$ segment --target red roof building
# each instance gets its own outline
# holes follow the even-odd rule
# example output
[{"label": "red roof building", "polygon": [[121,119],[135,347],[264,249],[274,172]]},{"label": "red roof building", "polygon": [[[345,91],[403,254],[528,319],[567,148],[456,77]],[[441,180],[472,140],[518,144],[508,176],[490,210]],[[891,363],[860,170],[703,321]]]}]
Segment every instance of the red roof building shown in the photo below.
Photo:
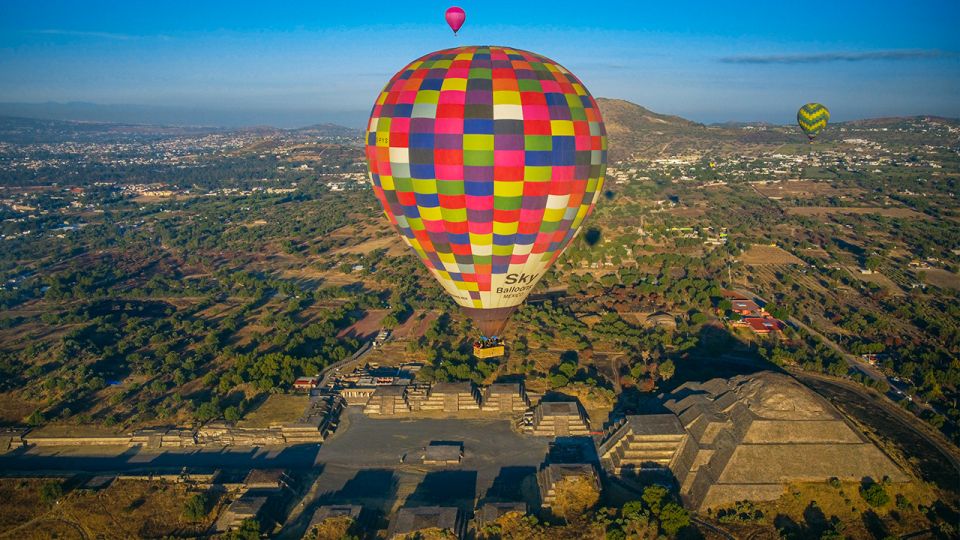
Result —
[{"label": "red roof building", "polygon": [[771,317],[747,317],[742,320],[742,323],[750,328],[755,333],[761,335],[765,335],[782,330],[785,326],[783,322]]},{"label": "red roof building", "polygon": [[293,385],[294,389],[298,390],[307,391],[311,390],[316,387],[320,380],[316,377],[301,377],[296,379]]},{"label": "red roof building", "polygon": [[731,310],[736,313],[740,314],[742,316],[756,316],[764,313],[762,308],[752,300],[739,298],[730,300],[732,305]]}]

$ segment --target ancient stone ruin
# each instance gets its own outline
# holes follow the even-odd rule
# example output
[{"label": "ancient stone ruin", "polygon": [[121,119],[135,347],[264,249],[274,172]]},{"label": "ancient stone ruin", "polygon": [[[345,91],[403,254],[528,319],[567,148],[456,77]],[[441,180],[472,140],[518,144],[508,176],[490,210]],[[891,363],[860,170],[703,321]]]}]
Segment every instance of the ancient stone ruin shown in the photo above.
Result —
[{"label": "ancient stone ruin", "polygon": [[767,372],[728,379],[715,379],[702,383],[687,383],[661,397],[664,405],[672,414],[630,416],[612,430],[598,449],[602,462],[611,473],[623,476],[672,473],[679,485],[682,498],[689,507],[700,510],[732,503],[739,500],[772,500],[781,497],[789,483],[803,481],[824,481],[832,477],[853,480],[889,478],[893,482],[909,481],[908,477],[884,453],[848,424],[832,405],[787,375]]}]

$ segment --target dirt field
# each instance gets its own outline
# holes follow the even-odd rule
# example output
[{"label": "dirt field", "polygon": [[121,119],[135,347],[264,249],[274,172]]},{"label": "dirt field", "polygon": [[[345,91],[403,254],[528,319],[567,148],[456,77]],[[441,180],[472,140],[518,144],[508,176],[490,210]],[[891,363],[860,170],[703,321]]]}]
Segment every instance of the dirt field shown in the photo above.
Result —
[{"label": "dirt field", "polygon": [[334,255],[351,254],[368,254],[377,249],[387,249],[387,253],[394,256],[401,255],[408,252],[409,248],[400,238],[393,234],[372,239],[353,246],[344,247],[333,252]]},{"label": "dirt field", "polygon": [[691,218],[695,217],[699,217],[705,214],[705,210],[701,208],[694,208],[681,207],[677,208],[672,208],[665,211],[673,216],[678,217]]},{"label": "dirt field", "polygon": [[740,260],[747,265],[773,265],[796,264],[804,265],[803,261],[790,253],[776,246],[764,245],[753,245],[740,256]]},{"label": "dirt field", "polygon": [[960,275],[941,269],[930,269],[922,271],[925,273],[926,282],[932,285],[943,288],[960,289]]},{"label": "dirt field", "polygon": [[804,254],[811,257],[814,257],[821,260],[829,260],[830,256],[828,252],[820,248],[810,248],[803,250]]},{"label": "dirt field", "polygon": [[238,427],[257,428],[265,428],[274,425],[294,421],[300,417],[306,409],[309,399],[306,395],[294,395],[272,394],[256,409],[247,414],[244,419],[238,422]]},{"label": "dirt field", "polygon": [[394,339],[406,339],[417,338],[425,333],[432,323],[438,318],[439,314],[435,312],[427,312],[422,320],[419,318],[420,312],[416,312],[393,331],[393,335]]},{"label": "dirt field", "polygon": [[930,217],[908,208],[853,207],[791,207],[783,209],[787,214],[801,216],[827,216],[833,214],[850,214],[857,215],[874,214],[887,217],[902,218],[930,219]]},{"label": "dirt field", "polygon": [[389,310],[367,310],[366,316],[350,326],[342,330],[338,335],[339,337],[350,336],[365,339],[376,335],[381,328],[381,323],[385,317],[389,314]]}]

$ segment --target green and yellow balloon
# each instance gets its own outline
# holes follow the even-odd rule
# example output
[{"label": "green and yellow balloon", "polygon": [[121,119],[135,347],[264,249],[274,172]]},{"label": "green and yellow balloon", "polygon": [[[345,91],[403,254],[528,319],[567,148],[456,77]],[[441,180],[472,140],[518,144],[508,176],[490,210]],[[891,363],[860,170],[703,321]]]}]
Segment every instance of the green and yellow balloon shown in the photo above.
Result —
[{"label": "green and yellow balloon", "polygon": [[817,103],[807,103],[799,109],[797,116],[797,120],[800,127],[809,139],[812,142],[827,125],[830,117],[829,110],[821,104]]}]

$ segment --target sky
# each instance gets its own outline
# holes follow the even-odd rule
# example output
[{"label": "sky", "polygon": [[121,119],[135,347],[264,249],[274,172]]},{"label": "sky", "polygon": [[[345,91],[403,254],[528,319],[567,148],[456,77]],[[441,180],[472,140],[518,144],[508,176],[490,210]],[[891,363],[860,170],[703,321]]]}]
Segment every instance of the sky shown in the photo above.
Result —
[{"label": "sky", "polygon": [[442,19],[449,2],[423,1],[194,1],[0,0],[0,102],[86,102],[95,104],[148,106],[177,119],[194,115],[198,123],[263,124],[292,127],[332,121],[360,128],[384,83],[411,60],[435,50],[470,44],[508,45],[548,56],[577,74],[594,96],[626,99],[656,111],[707,123],[733,121],[792,122],[799,106],[811,100],[826,104],[835,120],[925,114],[960,117],[960,4],[957,0],[705,1],[462,1],[468,20],[455,38]]}]

